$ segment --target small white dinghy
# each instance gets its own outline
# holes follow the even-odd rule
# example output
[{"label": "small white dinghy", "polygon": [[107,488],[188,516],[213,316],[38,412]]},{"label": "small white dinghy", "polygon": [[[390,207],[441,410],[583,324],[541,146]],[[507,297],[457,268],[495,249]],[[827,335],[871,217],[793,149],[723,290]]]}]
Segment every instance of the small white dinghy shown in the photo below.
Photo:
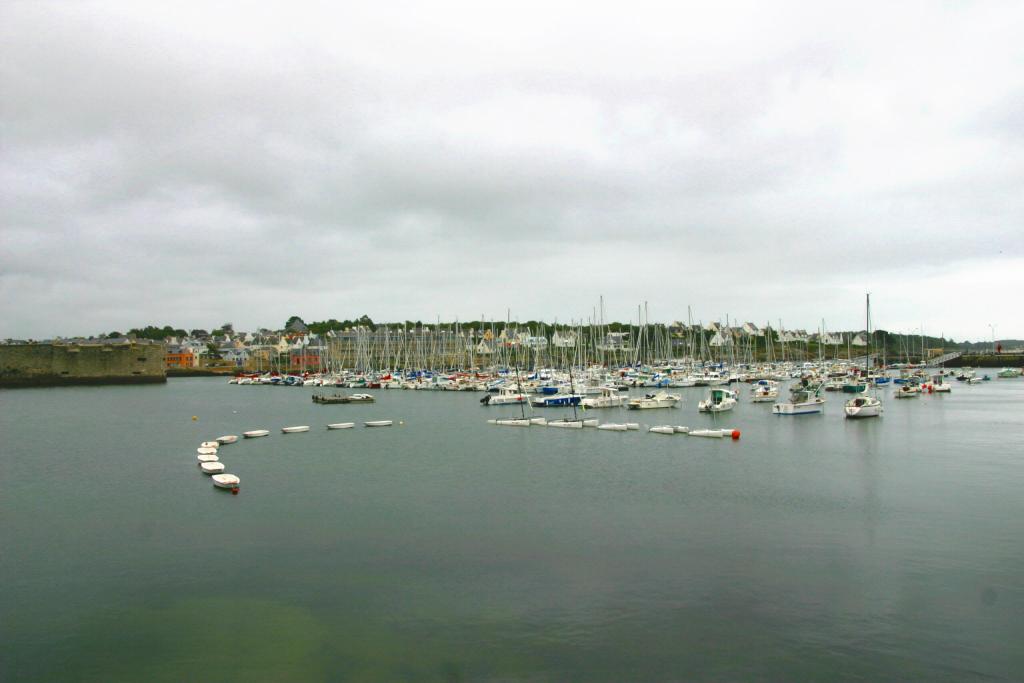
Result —
[{"label": "small white dinghy", "polygon": [[286,434],[295,433],[307,432],[310,430],[310,426],[302,425],[304,426],[295,426],[282,428],[281,432]]},{"label": "small white dinghy", "polygon": [[252,438],[265,437],[270,433],[269,430],[263,429],[255,430],[243,432],[243,436],[246,438]]},{"label": "small white dinghy", "polygon": [[223,473],[225,469],[225,465],[220,462],[204,462],[199,464],[203,474],[211,475]]},{"label": "small white dinghy", "polygon": [[327,425],[327,429],[332,430],[345,429],[349,429],[354,427],[354,422],[347,422],[345,423],[335,423]]},{"label": "small white dinghy", "polygon": [[211,476],[214,486],[226,489],[237,490],[240,484],[240,480],[236,475],[223,473],[225,474],[215,474]]},{"label": "small white dinghy", "polygon": [[232,444],[238,441],[238,435],[225,435],[217,438],[216,441],[221,444]]},{"label": "small white dinghy", "polygon": [[364,427],[385,427],[393,425],[393,420],[381,420],[379,421],[370,421],[364,422]]},{"label": "small white dinghy", "polygon": [[200,444],[200,447],[217,449],[220,444],[218,441],[205,441]]},{"label": "small white dinghy", "polygon": [[197,453],[201,455],[216,455],[218,451],[218,448],[204,447],[197,448]]},{"label": "small white dinghy", "polygon": [[656,426],[649,428],[648,432],[652,433],[665,434],[672,435],[676,433],[674,427],[669,425],[664,425],[660,426]]},{"label": "small white dinghy", "polygon": [[214,454],[200,454],[196,457],[199,463],[215,462],[219,461],[218,455]]},{"label": "small white dinghy", "polygon": [[605,424],[598,425],[597,429],[607,431],[627,431],[627,425],[624,423],[607,423]]}]

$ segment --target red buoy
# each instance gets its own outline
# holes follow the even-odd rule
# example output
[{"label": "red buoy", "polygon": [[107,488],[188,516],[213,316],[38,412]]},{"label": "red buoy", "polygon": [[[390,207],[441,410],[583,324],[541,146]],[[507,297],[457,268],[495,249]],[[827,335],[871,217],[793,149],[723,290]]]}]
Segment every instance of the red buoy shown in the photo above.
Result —
[{"label": "red buoy", "polygon": [[731,432],[731,436],[732,440],[739,440],[741,435],[740,431],[735,429]]},{"label": "red buoy", "polygon": [[231,490],[232,495],[237,495],[239,492],[239,488],[237,487],[233,487]]}]

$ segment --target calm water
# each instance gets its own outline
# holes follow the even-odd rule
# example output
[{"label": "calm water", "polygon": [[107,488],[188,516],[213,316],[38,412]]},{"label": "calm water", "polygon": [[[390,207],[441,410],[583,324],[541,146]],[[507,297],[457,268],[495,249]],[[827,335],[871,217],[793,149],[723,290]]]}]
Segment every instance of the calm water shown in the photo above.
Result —
[{"label": "calm water", "polygon": [[[607,681],[1022,680],[1024,672],[1024,380],[1001,380],[908,401],[887,400],[882,420],[844,421],[840,395],[831,394],[826,416],[775,417],[768,406],[744,402],[722,422],[743,432],[740,442],[648,434],[487,426],[484,420],[519,408],[481,408],[474,393],[376,391],[376,405],[317,406],[306,389],[231,386],[218,379],[182,379],[160,386],[0,391],[0,679],[40,681],[319,681]],[[272,436],[222,447],[221,458],[243,481],[238,497],[215,489],[195,465],[199,441],[255,428],[271,428]],[[684,408],[629,414],[649,424],[712,425],[695,410],[703,389],[684,390]],[[322,430],[327,422],[389,418],[406,422],[391,429]],[[280,426],[313,424],[309,434],[280,435]],[[608,421],[623,421],[624,411],[591,411]]]}]

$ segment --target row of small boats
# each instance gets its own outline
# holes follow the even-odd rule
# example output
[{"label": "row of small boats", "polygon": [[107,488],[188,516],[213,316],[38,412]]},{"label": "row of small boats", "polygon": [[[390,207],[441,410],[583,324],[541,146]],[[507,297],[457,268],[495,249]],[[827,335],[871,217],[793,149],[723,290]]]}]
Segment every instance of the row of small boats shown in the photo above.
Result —
[{"label": "row of small boats", "polygon": [[[312,428],[308,425],[300,425],[280,428],[283,434],[290,434],[308,432]],[[270,435],[270,430],[264,429],[260,429],[243,432],[244,438],[260,438]],[[363,422],[364,427],[388,427],[394,424],[394,420],[376,420]],[[341,423],[332,423],[325,426],[330,430],[349,429],[355,426],[355,422],[343,422]]]},{"label": "row of small boats", "polygon": [[240,486],[240,478],[236,475],[225,472],[225,465],[220,461],[218,453],[220,445],[236,443],[239,438],[235,435],[226,435],[211,441],[202,442],[197,449],[197,458],[199,467],[203,473],[210,476],[215,487],[229,490],[234,494],[238,493]]}]

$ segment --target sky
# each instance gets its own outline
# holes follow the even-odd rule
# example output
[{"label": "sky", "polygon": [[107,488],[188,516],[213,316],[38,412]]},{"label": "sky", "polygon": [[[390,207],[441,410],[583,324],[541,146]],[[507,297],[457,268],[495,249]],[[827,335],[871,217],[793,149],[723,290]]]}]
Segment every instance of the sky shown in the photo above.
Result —
[{"label": "sky", "polygon": [[865,294],[871,292],[873,327],[962,339],[1024,338],[1024,2],[409,3],[0,2],[0,339],[85,335],[143,326],[277,328],[292,314],[309,321],[369,316],[377,321],[489,319],[587,321],[603,296],[605,320],[636,320],[641,305],[652,322],[747,320],[793,328],[861,329]]}]

